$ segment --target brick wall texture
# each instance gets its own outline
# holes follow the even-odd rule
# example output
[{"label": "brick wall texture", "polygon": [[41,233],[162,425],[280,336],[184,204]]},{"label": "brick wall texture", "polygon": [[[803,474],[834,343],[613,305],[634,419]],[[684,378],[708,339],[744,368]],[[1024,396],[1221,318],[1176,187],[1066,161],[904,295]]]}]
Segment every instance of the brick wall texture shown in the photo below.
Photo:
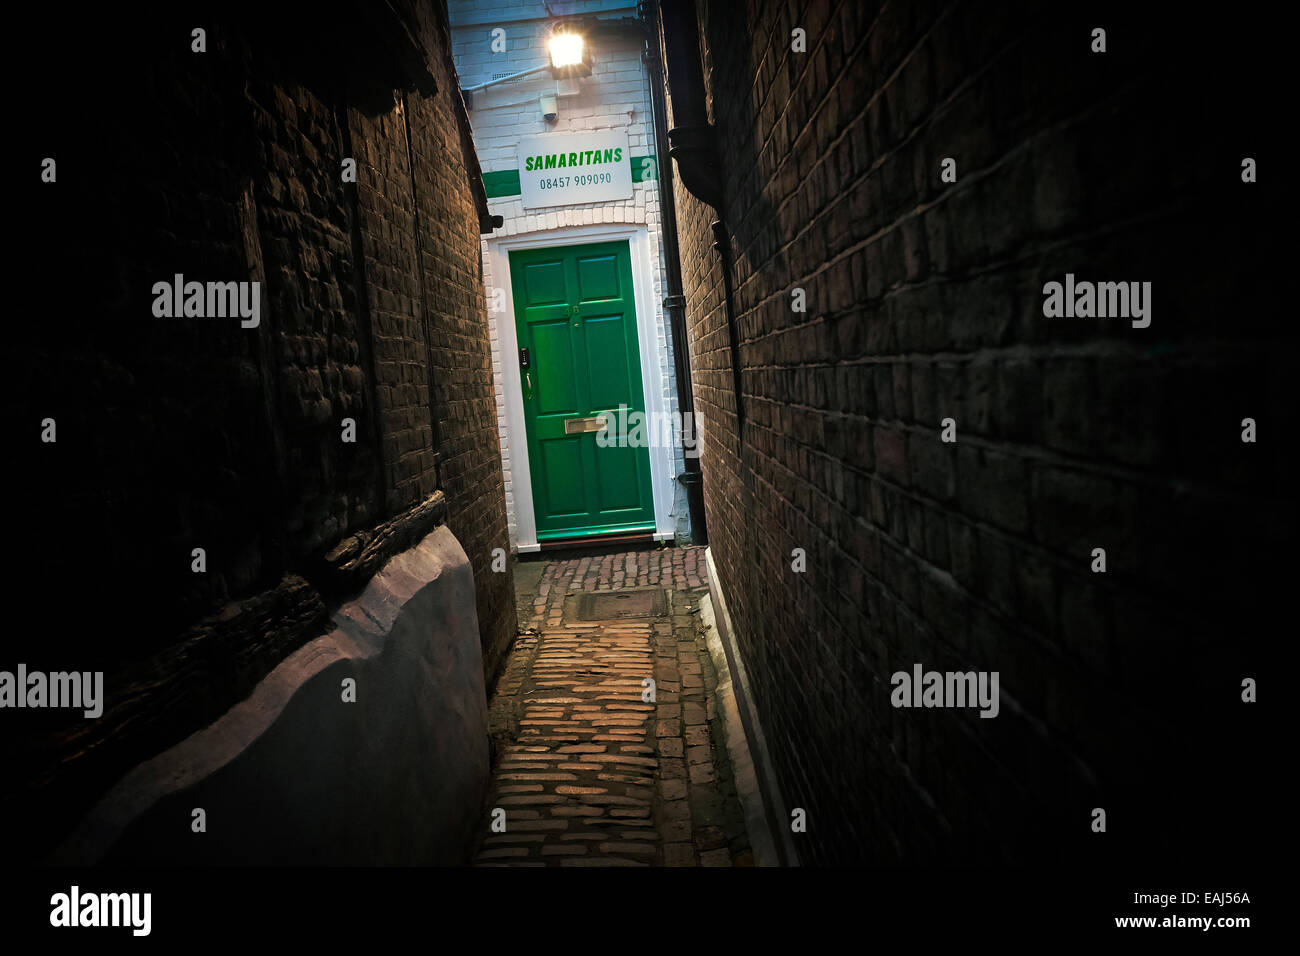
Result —
[{"label": "brick wall texture", "polygon": [[[1232,768],[1260,770],[1263,711],[1241,703],[1241,680],[1264,669],[1287,572],[1277,558],[1296,529],[1286,462],[1296,406],[1283,391],[1291,352],[1282,331],[1267,186],[1242,184],[1241,159],[1266,150],[1267,55],[1236,45],[1231,27],[1209,40],[1193,20],[1141,19],[1132,10],[1023,3],[696,1],[709,118],[717,130],[746,423],[739,436],[722,271],[709,223],[719,214],[676,184],[694,386],[704,432],[703,466],[710,542],[786,806],[807,810],[808,833],[793,835],[805,863],[1104,860],[1132,853],[1205,860],[1254,838],[1258,777],[1225,782]],[[1000,671],[1001,713],[892,708],[890,675],[920,662],[928,669]],[[1044,318],[1042,285],[1070,272],[1080,279],[1152,281],[1152,322]],[[1241,420],[1250,415],[1273,439],[1244,445]],[[1108,26],[1108,53],[1091,53],[1091,30]],[[1091,832],[1094,807],[1108,809],[1108,834]],[[1092,548],[1107,549],[1107,573],[1090,571]],[[957,182],[940,181],[942,158],[956,158]],[[807,549],[807,572],[792,572],[792,549]],[[940,441],[941,421],[955,419],[957,442]],[[807,52],[791,51],[794,29],[806,30]],[[807,311],[792,311],[794,289],[806,291]]]},{"label": "brick wall texture", "polygon": [[[24,456],[16,510],[25,610],[50,635],[32,669],[169,671],[181,633],[209,614],[279,587],[286,574],[315,579],[314,568],[339,541],[399,517],[440,489],[446,495],[448,523],[473,562],[484,655],[489,677],[516,631],[509,573],[491,572],[493,548],[509,549],[480,258],[481,190],[452,64],[445,10],[437,3],[413,2],[339,19],[294,3],[274,12],[142,16],[127,30],[104,14],[63,29],[54,10],[31,36],[51,43],[48,60],[76,65],[53,76],[49,102],[78,103],[75,116],[32,100],[23,104],[24,136],[35,156],[56,158],[58,182],[23,185],[18,217],[25,239],[23,320],[7,338],[5,415],[15,435],[29,434],[46,417],[57,420],[58,440]],[[273,612],[259,634],[179,665],[200,676],[171,695],[183,709],[136,750],[165,746],[213,718],[294,648],[270,640],[279,620]],[[152,286],[179,273],[194,281],[262,281],[261,325],[247,330],[234,318],[154,318]],[[423,92],[399,66],[391,38],[404,32],[418,41],[437,92]],[[325,592],[309,599],[296,644],[324,625]],[[191,573],[191,549],[206,548],[208,571]],[[342,182],[343,158],[356,159],[356,184]],[[190,48],[196,25],[206,28],[206,53]],[[356,420],[356,443],[341,441],[343,418]],[[107,696],[137,692],[109,680]]]}]

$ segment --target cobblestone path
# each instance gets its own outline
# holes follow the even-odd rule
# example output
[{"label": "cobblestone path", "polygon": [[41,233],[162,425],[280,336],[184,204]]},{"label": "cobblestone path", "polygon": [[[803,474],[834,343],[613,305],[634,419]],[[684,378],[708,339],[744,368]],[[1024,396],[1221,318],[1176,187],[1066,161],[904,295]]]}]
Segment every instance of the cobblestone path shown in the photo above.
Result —
[{"label": "cobblestone path", "polygon": [[497,747],[492,793],[477,862],[481,865],[560,866],[749,865],[752,860],[726,762],[723,730],[713,705],[714,670],[693,612],[707,584],[702,548],[675,548],[550,561],[538,580],[530,620],[512,650],[491,702],[491,719]]}]

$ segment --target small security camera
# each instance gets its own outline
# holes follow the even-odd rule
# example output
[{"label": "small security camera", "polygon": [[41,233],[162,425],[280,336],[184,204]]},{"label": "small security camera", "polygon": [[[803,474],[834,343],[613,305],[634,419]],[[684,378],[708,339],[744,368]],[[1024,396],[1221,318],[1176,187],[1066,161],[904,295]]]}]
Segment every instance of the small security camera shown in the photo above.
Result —
[{"label": "small security camera", "polygon": [[553,122],[556,120],[558,111],[557,104],[557,97],[552,94],[548,95],[542,95],[540,98],[540,104],[543,117],[546,122]]}]

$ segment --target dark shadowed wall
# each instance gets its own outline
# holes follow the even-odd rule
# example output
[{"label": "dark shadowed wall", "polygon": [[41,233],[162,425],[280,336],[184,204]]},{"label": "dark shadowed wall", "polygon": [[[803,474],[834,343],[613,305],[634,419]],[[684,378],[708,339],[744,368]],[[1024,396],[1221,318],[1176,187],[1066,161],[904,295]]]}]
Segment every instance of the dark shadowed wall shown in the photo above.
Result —
[{"label": "dark shadowed wall", "polygon": [[[105,716],[96,721],[71,721],[66,712],[5,712],[6,759],[23,770],[9,777],[48,835],[61,832],[115,775],[222,714],[297,646],[326,631],[327,608],[355,595],[381,564],[445,522],[472,563],[485,670],[494,670],[515,630],[510,574],[491,572],[492,549],[508,547],[479,253],[486,203],[450,56],[446,14],[439,2],[404,2],[327,12],[306,4],[67,18],[54,9],[25,33],[51,84],[22,102],[21,129],[30,163],[56,159],[56,183],[23,177],[15,231],[23,236],[19,321],[6,341],[5,419],[15,435],[39,435],[43,419],[56,420],[57,443],[21,443],[15,551],[7,578],[23,596],[24,623],[2,667],[107,671]],[[243,329],[238,318],[155,318],[153,285],[179,274],[187,281],[261,282],[260,325]],[[192,571],[194,548],[206,550],[206,571]],[[344,159],[356,159],[355,183],[343,181]],[[206,51],[192,49],[194,28],[206,30]],[[355,442],[344,442],[345,418],[355,422]]]},{"label": "dark shadowed wall", "polygon": [[[720,212],[676,184],[695,397],[704,421],[704,478],[710,543],[786,805],[807,810],[808,833],[793,836],[805,862],[1207,860],[1259,839],[1266,705],[1242,703],[1242,679],[1267,673],[1295,530],[1291,437],[1296,423],[1274,214],[1285,171],[1243,184],[1242,159],[1269,153],[1276,60],[1219,22],[1209,36],[1188,13],[1143,19],[1120,7],[1020,3],[696,1],[707,109],[722,173]],[[1001,713],[891,707],[892,673],[925,669],[1000,672]],[[1077,279],[1152,282],[1152,323],[1044,317],[1044,283]],[[733,280],[734,331],[728,328],[724,268]],[[1093,27],[1108,29],[1108,52],[1091,52]],[[1092,833],[1092,810],[1107,810],[1107,834]],[[1245,417],[1258,421],[1259,441],[1242,443]],[[720,217],[727,229],[720,257],[711,223]],[[941,180],[941,161],[955,158],[956,182]],[[1107,551],[1106,573],[1091,571],[1096,547]],[[793,550],[806,550],[807,572],[792,571]],[[733,341],[739,355],[741,394],[733,388]],[[956,442],[940,440],[946,418],[954,419]],[[805,30],[806,52],[792,51],[795,30]]]}]

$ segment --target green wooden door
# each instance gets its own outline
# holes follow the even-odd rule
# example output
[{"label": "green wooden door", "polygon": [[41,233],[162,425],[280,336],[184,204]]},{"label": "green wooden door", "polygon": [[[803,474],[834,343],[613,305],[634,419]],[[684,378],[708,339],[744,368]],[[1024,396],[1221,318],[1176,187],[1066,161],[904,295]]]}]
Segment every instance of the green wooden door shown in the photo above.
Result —
[{"label": "green wooden door", "polygon": [[603,412],[608,416],[610,438],[618,435],[619,405],[645,412],[629,247],[626,241],[509,253],[531,478],[538,540],[654,528],[648,448],[642,447],[600,447],[594,430]]}]

